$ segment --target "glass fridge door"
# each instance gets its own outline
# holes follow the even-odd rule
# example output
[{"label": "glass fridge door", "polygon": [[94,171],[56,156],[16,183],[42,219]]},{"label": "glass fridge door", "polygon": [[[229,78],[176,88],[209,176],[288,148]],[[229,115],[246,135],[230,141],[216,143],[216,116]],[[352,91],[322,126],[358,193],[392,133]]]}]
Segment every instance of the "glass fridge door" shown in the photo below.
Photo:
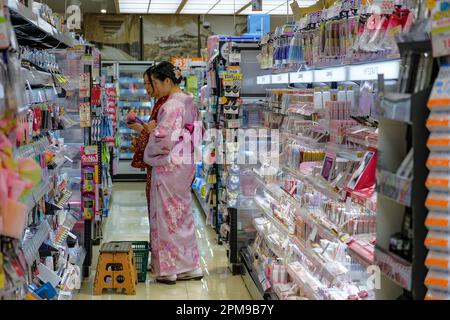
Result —
[{"label": "glass fridge door", "polygon": [[[140,119],[146,122],[149,120],[154,103],[153,99],[148,96],[145,90],[143,75],[146,70],[154,64],[153,62],[121,62],[119,65],[119,119],[122,120],[130,111],[134,111]],[[119,128],[119,163],[118,174],[114,180],[145,180],[145,171],[131,167],[131,161],[133,157],[133,152],[131,147],[133,138],[137,135],[135,132],[128,128],[125,122],[120,121]]]}]

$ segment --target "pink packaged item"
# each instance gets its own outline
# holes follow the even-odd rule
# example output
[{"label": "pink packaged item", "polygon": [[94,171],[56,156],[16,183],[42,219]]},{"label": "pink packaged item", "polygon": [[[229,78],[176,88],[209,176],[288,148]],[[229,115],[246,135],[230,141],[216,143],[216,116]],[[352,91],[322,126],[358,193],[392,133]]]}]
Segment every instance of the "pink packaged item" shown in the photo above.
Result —
[{"label": "pink packaged item", "polygon": [[286,284],[288,281],[288,273],[285,265],[283,264],[273,263],[272,268],[272,273],[271,275],[272,283],[277,284]]},{"label": "pink packaged item", "polygon": [[27,216],[27,206],[19,202],[10,199],[9,198],[3,206],[2,216],[1,214],[0,219],[2,221],[0,224],[0,234],[11,237],[17,239],[21,239],[22,237],[26,222]]}]

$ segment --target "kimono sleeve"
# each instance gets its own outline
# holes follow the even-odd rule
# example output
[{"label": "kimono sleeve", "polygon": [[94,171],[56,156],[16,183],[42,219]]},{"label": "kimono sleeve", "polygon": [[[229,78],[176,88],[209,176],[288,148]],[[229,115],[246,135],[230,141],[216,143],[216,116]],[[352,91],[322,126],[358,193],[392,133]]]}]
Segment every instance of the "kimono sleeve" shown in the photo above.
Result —
[{"label": "kimono sleeve", "polygon": [[155,130],[150,135],[149,140],[144,153],[144,162],[151,166],[163,166],[171,164],[170,154],[175,145],[178,141],[178,138],[181,132],[182,122],[183,118],[184,106],[181,102],[174,100],[169,101],[164,106],[161,111],[161,113],[158,118],[158,124]]}]

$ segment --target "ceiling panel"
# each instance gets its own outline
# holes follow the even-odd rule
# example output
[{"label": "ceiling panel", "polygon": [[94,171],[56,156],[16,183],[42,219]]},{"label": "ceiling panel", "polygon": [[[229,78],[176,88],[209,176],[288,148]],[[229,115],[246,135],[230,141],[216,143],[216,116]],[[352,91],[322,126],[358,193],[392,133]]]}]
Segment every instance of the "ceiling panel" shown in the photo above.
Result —
[{"label": "ceiling panel", "polygon": [[156,14],[167,14],[176,13],[177,10],[182,0],[151,0],[149,12],[147,13],[151,14],[155,13]]}]

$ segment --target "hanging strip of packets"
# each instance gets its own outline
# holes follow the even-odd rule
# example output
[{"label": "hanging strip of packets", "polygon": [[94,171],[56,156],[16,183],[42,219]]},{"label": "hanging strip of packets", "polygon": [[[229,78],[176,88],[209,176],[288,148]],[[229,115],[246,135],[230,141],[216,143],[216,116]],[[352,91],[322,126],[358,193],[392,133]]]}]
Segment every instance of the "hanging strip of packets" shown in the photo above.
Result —
[{"label": "hanging strip of packets", "polygon": [[19,144],[29,144],[33,138],[45,132],[64,129],[62,118],[65,112],[64,107],[57,104],[43,103],[32,105],[32,106],[24,116],[18,119],[18,127],[23,129],[23,141]]}]

